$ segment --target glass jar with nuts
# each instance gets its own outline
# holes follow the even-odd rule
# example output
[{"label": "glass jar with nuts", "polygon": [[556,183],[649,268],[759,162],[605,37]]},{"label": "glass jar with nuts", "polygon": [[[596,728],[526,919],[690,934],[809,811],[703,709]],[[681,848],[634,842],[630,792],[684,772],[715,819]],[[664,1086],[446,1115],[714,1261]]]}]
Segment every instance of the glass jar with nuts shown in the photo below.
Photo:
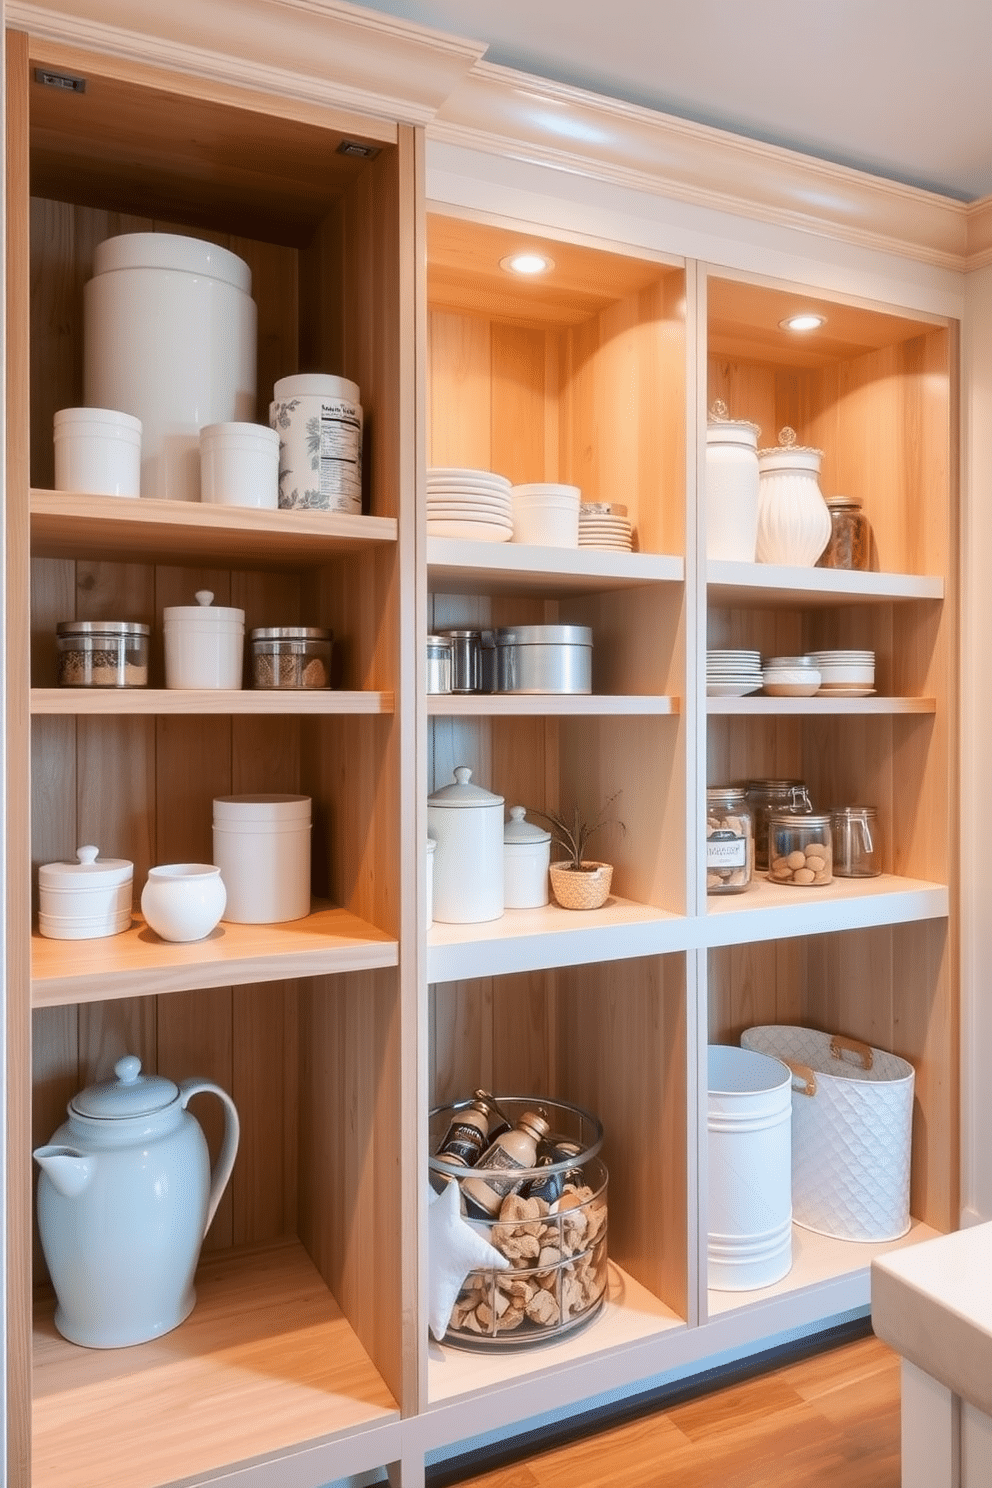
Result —
[{"label": "glass jar with nuts", "polygon": [[746,890],[752,879],[754,859],[753,817],[743,787],[715,787],[707,790],[706,851],[706,885],[708,894],[738,893]]},{"label": "glass jar with nuts", "polygon": [[815,887],[828,884],[833,880],[830,814],[797,815],[790,812],[772,812],[769,821],[769,878],[772,882],[802,887]]}]

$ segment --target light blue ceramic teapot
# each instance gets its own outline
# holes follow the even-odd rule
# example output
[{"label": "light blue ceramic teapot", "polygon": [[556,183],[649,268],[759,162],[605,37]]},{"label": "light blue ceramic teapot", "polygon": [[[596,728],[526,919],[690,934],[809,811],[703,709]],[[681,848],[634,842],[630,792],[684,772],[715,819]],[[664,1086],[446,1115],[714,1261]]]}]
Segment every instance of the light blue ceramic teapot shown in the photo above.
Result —
[{"label": "light blue ceramic teapot", "polygon": [[[176,1084],[163,1077],[142,1075],[140,1059],[129,1054],[115,1064],[116,1079],[89,1087],[70,1100],[67,1120],[34,1155],[41,1168],[37,1200],[40,1238],[57,1297],[56,1328],[71,1342],[104,1349],[141,1343],[172,1330],[187,1317],[195,1303],[193,1280],[201,1244],[231,1174],[238,1146],[239,1120],[233,1101],[217,1084],[196,1078]],[[213,1172],[201,1126],[185,1108],[192,1095],[203,1092],[215,1094],[224,1104],[225,1128],[221,1150]]]}]

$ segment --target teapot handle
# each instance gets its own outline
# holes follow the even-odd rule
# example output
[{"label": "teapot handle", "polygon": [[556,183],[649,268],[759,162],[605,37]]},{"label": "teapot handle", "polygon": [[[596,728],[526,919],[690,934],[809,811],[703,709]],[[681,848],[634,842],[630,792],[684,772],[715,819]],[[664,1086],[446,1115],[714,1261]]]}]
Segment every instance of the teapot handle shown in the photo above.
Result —
[{"label": "teapot handle", "polygon": [[212,1171],[204,1236],[209,1228],[221,1198],[230,1178],[239,1145],[240,1125],[237,1109],[231,1097],[221,1087],[210,1081],[196,1078],[180,1081],[178,1086],[181,1097],[181,1103],[184,1110],[193,1094],[210,1093],[216,1095],[222,1102],[225,1108],[225,1123],[223,1141],[217,1161]]}]

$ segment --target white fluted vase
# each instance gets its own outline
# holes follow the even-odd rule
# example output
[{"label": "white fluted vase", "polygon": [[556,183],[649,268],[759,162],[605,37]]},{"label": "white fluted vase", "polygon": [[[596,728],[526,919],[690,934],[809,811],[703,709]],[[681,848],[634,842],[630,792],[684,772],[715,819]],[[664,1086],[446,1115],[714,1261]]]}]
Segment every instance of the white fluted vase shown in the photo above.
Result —
[{"label": "white fluted vase", "polygon": [[795,445],[796,433],[787,427],[781,431],[779,447],[758,451],[759,479],[758,525],[756,554],[757,562],[791,566],[814,566],[830,540],[831,532],[830,512],[820,490],[818,480],[823,451]]}]

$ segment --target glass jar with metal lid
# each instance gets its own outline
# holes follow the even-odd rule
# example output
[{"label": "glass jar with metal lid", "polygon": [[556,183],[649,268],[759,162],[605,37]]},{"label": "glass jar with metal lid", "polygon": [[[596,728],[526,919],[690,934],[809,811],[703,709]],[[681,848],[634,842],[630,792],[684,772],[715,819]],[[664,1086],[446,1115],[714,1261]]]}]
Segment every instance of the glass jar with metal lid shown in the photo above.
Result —
[{"label": "glass jar with metal lid", "polygon": [[817,566],[836,569],[866,571],[871,568],[871,531],[869,522],[862,510],[860,498],[852,496],[833,496],[825,498],[831,519],[831,535],[826,548],[817,562]]},{"label": "glass jar with metal lid", "polygon": [[56,626],[57,681],[60,686],[121,688],[147,686],[150,627],[136,621],[61,621]]},{"label": "glass jar with metal lid", "polygon": [[752,879],[754,859],[754,841],[752,816],[743,786],[713,787],[707,790],[706,845],[706,885],[708,894],[738,893],[746,890]]},{"label": "glass jar with metal lid", "polygon": [[449,694],[452,690],[452,644],[449,636],[429,634],[426,639],[426,693],[431,694]]},{"label": "glass jar with metal lid", "polygon": [[769,860],[768,879],[774,883],[804,887],[816,887],[830,883],[833,879],[831,818],[829,814],[813,813],[798,815],[791,811],[773,811],[769,812]]},{"label": "glass jar with metal lid", "polygon": [[327,629],[297,626],[255,628],[250,633],[252,688],[268,690],[306,690],[330,687],[333,632]]},{"label": "glass jar with metal lid", "polygon": [[753,814],[753,823],[755,847],[754,858],[756,870],[767,871],[769,865],[768,850],[768,830],[769,814],[771,810],[789,810],[797,814],[807,814],[813,810],[806,783],[797,779],[757,779],[746,781],[746,800]]}]

